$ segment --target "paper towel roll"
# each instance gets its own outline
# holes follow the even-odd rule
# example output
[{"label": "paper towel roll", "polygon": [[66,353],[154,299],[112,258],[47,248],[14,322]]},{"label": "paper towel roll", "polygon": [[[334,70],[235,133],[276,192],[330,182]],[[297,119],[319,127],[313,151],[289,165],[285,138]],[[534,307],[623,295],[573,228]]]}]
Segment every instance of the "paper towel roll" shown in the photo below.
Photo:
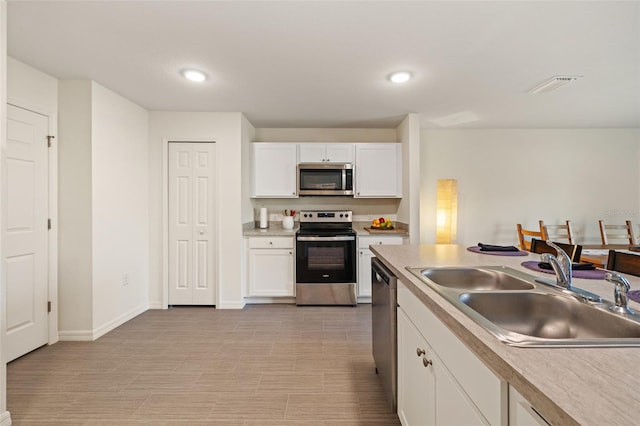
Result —
[{"label": "paper towel roll", "polygon": [[260,210],[259,223],[259,227],[263,229],[268,227],[268,218],[267,209],[263,206]]}]

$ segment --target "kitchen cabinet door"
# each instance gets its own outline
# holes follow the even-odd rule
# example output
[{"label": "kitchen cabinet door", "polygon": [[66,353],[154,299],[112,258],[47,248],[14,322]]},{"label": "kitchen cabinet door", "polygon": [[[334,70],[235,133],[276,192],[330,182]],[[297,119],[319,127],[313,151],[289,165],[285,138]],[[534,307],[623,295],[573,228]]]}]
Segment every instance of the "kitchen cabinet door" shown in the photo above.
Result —
[{"label": "kitchen cabinet door", "polygon": [[398,392],[398,415],[401,422],[404,426],[428,426],[436,424],[435,407],[435,379],[429,365],[424,365],[423,359],[427,351],[431,352],[431,348],[404,312],[398,308],[397,318],[398,342],[398,364],[397,368]]},{"label": "kitchen cabinet door", "polygon": [[285,296],[294,296],[294,263],[293,248],[253,248],[249,250],[249,260],[248,264],[249,270],[248,278],[249,282],[248,296],[280,297]]},{"label": "kitchen cabinet door", "polygon": [[252,198],[293,198],[297,197],[297,144],[289,143],[251,143],[252,161]]},{"label": "kitchen cabinet door", "polygon": [[367,298],[371,298],[371,258],[373,257],[373,253],[369,250],[369,245],[401,245],[403,241],[402,237],[395,236],[395,237],[384,236],[380,237],[358,237],[358,295],[360,304],[368,302]]},{"label": "kitchen cabinet door", "polygon": [[352,163],[354,156],[354,143],[299,143],[299,163],[319,163],[323,162],[336,163]]},{"label": "kitchen cabinet door", "polygon": [[398,414],[403,426],[427,426],[431,425],[446,426],[473,425],[488,425],[487,420],[481,415],[477,409],[447,370],[443,362],[402,309],[398,310]]},{"label": "kitchen cabinet door", "polygon": [[402,165],[401,144],[397,143],[361,143],[355,145],[355,180],[354,197],[367,198],[397,198],[402,197]]},{"label": "kitchen cabinet door", "polygon": [[524,397],[511,386],[509,386],[509,425],[516,426],[545,426],[550,424],[540,415]]}]

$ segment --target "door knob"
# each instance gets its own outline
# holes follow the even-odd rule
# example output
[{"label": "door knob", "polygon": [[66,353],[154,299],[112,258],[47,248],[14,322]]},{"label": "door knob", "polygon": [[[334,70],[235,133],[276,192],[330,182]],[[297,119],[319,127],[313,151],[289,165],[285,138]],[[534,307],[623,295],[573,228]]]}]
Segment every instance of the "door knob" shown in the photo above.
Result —
[{"label": "door knob", "polygon": [[201,229],[199,232],[200,235],[203,235],[204,234],[204,230]]}]

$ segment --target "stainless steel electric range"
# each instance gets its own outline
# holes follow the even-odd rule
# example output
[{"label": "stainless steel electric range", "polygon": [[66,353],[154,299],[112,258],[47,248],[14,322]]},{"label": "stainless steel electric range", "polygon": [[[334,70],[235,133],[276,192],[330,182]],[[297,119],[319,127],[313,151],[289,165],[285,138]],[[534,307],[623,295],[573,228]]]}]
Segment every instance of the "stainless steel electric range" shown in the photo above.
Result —
[{"label": "stainless steel electric range", "polygon": [[356,284],[356,233],[352,228],[352,211],[300,211],[300,227],[296,235],[296,305],[349,305],[353,306],[357,305]]}]

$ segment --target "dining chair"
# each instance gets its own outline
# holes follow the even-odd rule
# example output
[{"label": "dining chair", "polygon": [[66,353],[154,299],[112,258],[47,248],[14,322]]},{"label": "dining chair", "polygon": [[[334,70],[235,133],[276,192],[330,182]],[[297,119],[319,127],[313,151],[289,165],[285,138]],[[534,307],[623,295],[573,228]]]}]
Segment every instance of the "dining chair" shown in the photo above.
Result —
[{"label": "dining chair", "polygon": [[609,251],[606,269],[637,276],[640,276],[640,255],[633,254],[612,250]]},{"label": "dining chair", "polygon": [[[565,251],[570,258],[572,262],[579,264],[582,250],[582,245],[568,244],[554,241],[554,244],[558,245],[561,249]],[[555,255],[557,255],[557,251],[553,247],[549,246],[545,240],[533,238],[531,241],[530,252],[539,254],[548,253]]]},{"label": "dining chair", "polygon": [[523,229],[522,225],[518,223],[516,226],[518,235],[520,249],[530,251],[531,243],[531,238],[537,238],[542,239],[542,231],[535,231]]},{"label": "dining chair", "polygon": [[539,220],[539,224],[541,232],[543,237],[542,239],[546,241],[550,240],[554,241],[561,240],[567,240],[569,244],[574,244],[574,237],[572,229],[570,220],[565,221],[565,224],[554,225],[550,225],[544,224],[543,220]]},{"label": "dining chair", "polygon": [[603,220],[598,220],[602,242],[603,246],[609,244],[610,239],[626,240],[631,245],[636,245],[636,238],[634,234],[632,222],[630,220],[626,220],[624,225],[611,225],[605,224]]}]

